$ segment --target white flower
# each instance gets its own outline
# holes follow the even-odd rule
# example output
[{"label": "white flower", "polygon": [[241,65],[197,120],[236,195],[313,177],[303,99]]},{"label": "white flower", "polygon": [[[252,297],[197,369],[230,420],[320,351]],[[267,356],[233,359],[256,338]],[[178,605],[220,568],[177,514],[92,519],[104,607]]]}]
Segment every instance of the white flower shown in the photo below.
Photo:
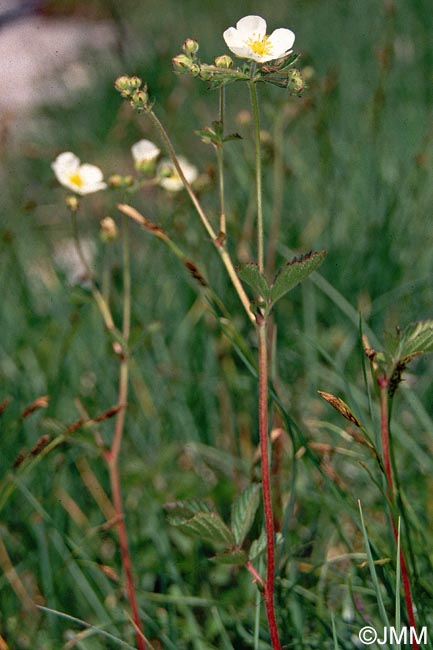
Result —
[{"label": "white flower", "polygon": [[59,182],[64,186],[72,190],[78,194],[83,195],[105,189],[107,186],[103,179],[102,171],[96,166],[88,164],[80,164],[80,160],[71,152],[64,152],[58,156],[52,165],[52,168]]},{"label": "white flower", "polygon": [[[162,160],[158,167],[159,182],[162,187],[169,191],[176,192],[180,190],[184,187],[179,175],[172,161],[168,160]],[[196,167],[192,165],[182,156],[178,156],[178,162],[186,179],[189,183],[193,183],[196,179],[198,175],[198,171]]]},{"label": "white flower", "polygon": [[160,150],[155,144],[148,140],[142,139],[134,144],[131,148],[132,155],[137,169],[140,169],[143,165],[147,165],[154,162],[160,154]]},{"label": "white flower", "polygon": [[291,52],[295,39],[295,35],[291,30],[283,28],[276,29],[270,36],[266,34],[267,25],[265,20],[259,16],[252,15],[241,18],[236,24],[236,28],[230,27],[223,33],[223,37],[230,50],[239,57],[250,59],[262,63],[284,57]]}]

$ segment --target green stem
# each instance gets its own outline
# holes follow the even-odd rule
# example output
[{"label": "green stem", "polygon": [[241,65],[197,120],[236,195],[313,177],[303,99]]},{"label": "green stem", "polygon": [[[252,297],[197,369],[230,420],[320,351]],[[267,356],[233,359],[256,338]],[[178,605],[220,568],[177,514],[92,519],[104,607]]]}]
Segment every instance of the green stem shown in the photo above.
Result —
[{"label": "green stem", "polygon": [[120,331],[116,327],[111,312],[107,302],[95,284],[92,271],[87,261],[83,252],[79,235],[76,211],[71,211],[71,216],[73,235],[78,256],[86,272],[86,275],[89,282],[92,295],[104,321],[105,326],[112,336],[123,346],[124,344],[124,340]]},{"label": "green stem", "polygon": [[259,271],[263,273],[264,269],[264,246],[263,223],[262,188],[261,146],[260,143],[260,125],[258,101],[258,97],[255,82],[252,80],[248,82],[253,113],[253,117],[255,137],[255,156],[256,178],[257,221],[257,244],[258,266]]},{"label": "green stem", "polygon": [[[219,234],[220,238],[224,238],[226,234],[226,223],[225,206],[224,183],[223,154],[223,142],[221,141],[216,147],[218,172],[219,188],[220,218],[220,223]],[[219,103],[219,121],[221,125],[222,135],[223,140],[224,128],[224,112],[225,94],[224,87],[220,88]]]},{"label": "green stem", "polygon": [[165,144],[178,174],[203,224],[219,254],[240,300],[251,322],[255,323],[255,318],[251,310],[250,301],[241,283],[229,254],[223,243],[214,230],[190,184],[184,174],[179,163],[176,153],[169,137],[165,129],[153,110],[147,113],[159,132]]}]

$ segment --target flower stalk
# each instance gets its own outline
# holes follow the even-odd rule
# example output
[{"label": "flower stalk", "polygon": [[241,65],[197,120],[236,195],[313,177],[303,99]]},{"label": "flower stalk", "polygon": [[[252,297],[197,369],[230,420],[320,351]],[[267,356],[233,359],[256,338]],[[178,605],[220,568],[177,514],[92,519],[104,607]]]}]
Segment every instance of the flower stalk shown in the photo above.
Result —
[{"label": "flower stalk", "polygon": [[264,245],[263,222],[262,189],[262,176],[261,155],[260,132],[260,123],[257,91],[254,79],[248,82],[250,93],[253,115],[255,142],[255,159],[256,181],[257,218],[257,246],[258,268],[262,274],[264,270]]},{"label": "flower stalk", "polygon": [[224,183],[223,154],[223,144],[224,122],[225,94],[224,87],[221,87],[219,93],[219,121],[221,126],[222,134],[221,142],[216,145],[217,162],[218,172],[219,196],[220,212],[219,239],[224,239],[226,235],[226,223],[225,206]]},{"label": "flower stalk", "polygon": [[225,246],[213,228],[196,195],[191,185],[186,178],[170,139],[164,127],[152,109],[147,113],[159,132],[166,146],[178,174],[199,216],[202,223],[210,237],[218,252],[226,269],[232,283],[245,310],[250,321],[254,323],[255,319],[251,309],[251,304],[238,276],[230,256]]}]

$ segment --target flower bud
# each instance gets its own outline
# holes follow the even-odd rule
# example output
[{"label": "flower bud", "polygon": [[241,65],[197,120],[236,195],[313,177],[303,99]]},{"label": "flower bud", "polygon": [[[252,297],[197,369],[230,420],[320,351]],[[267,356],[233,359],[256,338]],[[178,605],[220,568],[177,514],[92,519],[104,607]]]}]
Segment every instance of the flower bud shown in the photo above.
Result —
[{"label": "flower bud", "polygon": [[139,111],[143,111],[147,109],[149,104],[149,97],[145,88],[141,90],[135,91],[131,97],[130,104],[135,110]]},{"label": "flower bud", "polygon": [[199,45],[197,41],[191,38],[187,38],[183,44],[182,48],[185,54],[191,57],[193,57],[197,52],[199,48]]},{"label": "flower bud", "polygon": [[114,84],[115,88],[118,92],[120,92],[123,97],[128,97],[130,93],[129,84],[129,77],[125,75],[121,75],[123,76],[118,77],[115,82]]},{"label": "flower bud", "polygon": [[115,189],[120,189],[130,187],[134,182],[134,178],[130,175],[126,176],[122,176],[117,174],[108,177],[108,184],[110,188]]},{"label": "flower bud", "polygon": [[179,54],[172,59],[174,70],[179,73],[184,74],[188,73],[192,64],[191,58],[183,54]]},{"label": "flower bud", "polygon": [[65,198],[65,203],[68,209],[73,213],[77,212],[79,206],[79,202],[78,198],[74,195],[67,195]]},{"label": "flower bud", "polygon": [[292,69],[289,73],[287,79],[287,87],[290,92],[295,94],[299,94],[304,90],[305,84],[302,76],[298,69]]},{"label": "flower bud", "polygon": [[129,85],[131,90],[135,90],[139,89],[142,83],[142,79],[137,76],[133,76],[129,78]]},{"label": "flower bud", "polygon": [[190,66],[190,67],[189,71],[192,76],[199,76],[201,71],[201,67],[200,65],[196,63],[192,63]]},{"label": "flower bud", "polygon": [[231,57],[227,55],[222,55],[215,58],[214,62],[217,67],[229,69],[233,66],[233,61]]},{"label": "flower bud", "polygon": [[202,64],[200,67],[198,75],[200,79],[207,81],[208,80],[212,77],[212,71],[209,70],[209,66],[206,64]]},{"label": "flower bud", "polygon": [[108,243],[112,242],[116,240],[118,236],[118,229],[116,224],[112,217],[108,216],[101,220],[100,224],[101,228],[100,233],[100,237],[103,242]]}]

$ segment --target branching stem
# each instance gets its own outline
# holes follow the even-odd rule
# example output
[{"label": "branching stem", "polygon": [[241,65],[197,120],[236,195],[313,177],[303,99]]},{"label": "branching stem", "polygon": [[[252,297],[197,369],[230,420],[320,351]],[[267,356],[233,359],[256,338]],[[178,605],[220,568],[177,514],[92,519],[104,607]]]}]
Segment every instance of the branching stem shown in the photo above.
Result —
[{"label": "branching stem", "polygon": [[203,225],[208,233],[220,256],[230,278],[232,283],[251,322],[255,323],[255,319],[251,309],[250,301],[245,291],[237,274],[230,256],[224,244],[215,232],[194,191],[185,176],[179,163],[176,153],[169,137],[164,127],[152,109],[147,113],[159,132],[166,146],[178,174],[198,214]]}]

